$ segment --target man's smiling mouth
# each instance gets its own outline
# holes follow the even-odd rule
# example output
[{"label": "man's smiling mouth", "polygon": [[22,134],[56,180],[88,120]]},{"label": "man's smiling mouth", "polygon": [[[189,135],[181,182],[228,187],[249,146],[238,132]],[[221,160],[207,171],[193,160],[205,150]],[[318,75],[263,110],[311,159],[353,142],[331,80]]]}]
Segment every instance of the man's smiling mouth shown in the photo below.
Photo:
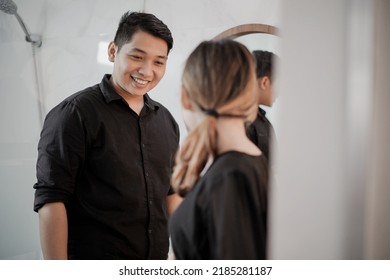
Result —
[{"label": "man's smiling mouth", "polygon": [[140,79],[135,77],[132,77],[133,80],[138,84],[143,85],[147,85],[145,84],[149,83],[149,81]]}]

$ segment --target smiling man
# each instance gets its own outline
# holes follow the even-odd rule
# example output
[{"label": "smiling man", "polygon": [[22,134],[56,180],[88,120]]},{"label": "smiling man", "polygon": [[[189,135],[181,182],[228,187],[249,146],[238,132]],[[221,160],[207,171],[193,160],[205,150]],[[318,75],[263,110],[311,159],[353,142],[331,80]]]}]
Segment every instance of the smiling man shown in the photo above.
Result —
[{"label": "smiling man", "polygon": [[112,75],[106,74],[100,83],[76,93],[67,98],[49,112],[45,121],[38,147],[37,176],[35,191],[34,210],[39,213],[41,243],[44,259],[167,259],[169,242],[167,228],[167,219],[180,199],[173,192],[170,186],[170,177],[179,141],[179,129],[177,123],[166,108],[149,97],[147,93],[158,84],[164,75],[168,56],[173,44],[171,33],[167,26],[152,14],[126,12],[121,19],[114,40],[108,46],[108,58],[114,65]]}]

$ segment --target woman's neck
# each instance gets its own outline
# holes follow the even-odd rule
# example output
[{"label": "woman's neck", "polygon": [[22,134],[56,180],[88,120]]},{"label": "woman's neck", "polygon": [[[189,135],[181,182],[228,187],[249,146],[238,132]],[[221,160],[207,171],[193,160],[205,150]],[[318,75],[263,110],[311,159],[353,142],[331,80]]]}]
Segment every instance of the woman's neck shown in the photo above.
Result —
[{"label": "woman's neck", "polygon": [[257,146],[247,137],[245,128],[243,120],[238,118],[217,118],[217,125],[218,141],[217,139],[218,154],[230,151],[236,151],[244,153],[251,155],[260,155],[261,152]]}]

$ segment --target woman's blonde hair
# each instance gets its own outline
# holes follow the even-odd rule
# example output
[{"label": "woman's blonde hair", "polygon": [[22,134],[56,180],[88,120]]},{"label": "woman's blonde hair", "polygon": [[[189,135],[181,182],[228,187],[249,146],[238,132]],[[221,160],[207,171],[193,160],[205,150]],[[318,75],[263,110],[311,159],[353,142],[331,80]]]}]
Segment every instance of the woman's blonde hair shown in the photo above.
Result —
[{"label": "woman's blonde hair", "polygon": [[183,196],[190,190],[197,181],[201,172],[210,157],[215,157],[217,150],[217,136],[216,123],[218,118],[229,117],[241,118],[245,121],[253,121],[257,108],[254,87],[250,85],[251,82],[255,83],[255,63],[252,55],[242,43],[228,39],[216,41],[205,41],[199,44],[187,59],[182,76],[182,85],[192,105],[205,113],[206,117],[197,127],[191,130],[182,145],[176,156],[176,162],[171,182],[174,189]]}]

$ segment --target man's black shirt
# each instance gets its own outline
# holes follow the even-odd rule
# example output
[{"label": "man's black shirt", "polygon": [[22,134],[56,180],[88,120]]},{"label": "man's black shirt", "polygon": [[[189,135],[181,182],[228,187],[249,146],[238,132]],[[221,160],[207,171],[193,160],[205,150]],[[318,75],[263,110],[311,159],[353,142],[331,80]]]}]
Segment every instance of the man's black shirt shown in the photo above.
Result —
[{"label": "man's black shirt", "polygon": [[270,157],[271,143],[276,140],[274,130],[272,125],[266,116],[266,112],[259,107],[258,110],[257,116],[254,122],[248,127],[247,132],[248,137],[253,143],[259,147],[259,148],[270,162]]},{"label": "man's black shirt", "polygon": [[116,93],[109,81],[110,75],[106,75],[101,83],[70,96],[50,111],[46,118],[38,147],[37,182],[34,186],[35,190],[34,210],[38,211],[45,203],[56,202],[65,202],[68,218],[68,255],[70,259],[166,259],[168,251],[167,212],[165,198],[171,193],[170,178],[179,141],[179,129],[177,123],[166,108],[145,94],[145,104],[139,116],[131,109],[121,96]]}]

